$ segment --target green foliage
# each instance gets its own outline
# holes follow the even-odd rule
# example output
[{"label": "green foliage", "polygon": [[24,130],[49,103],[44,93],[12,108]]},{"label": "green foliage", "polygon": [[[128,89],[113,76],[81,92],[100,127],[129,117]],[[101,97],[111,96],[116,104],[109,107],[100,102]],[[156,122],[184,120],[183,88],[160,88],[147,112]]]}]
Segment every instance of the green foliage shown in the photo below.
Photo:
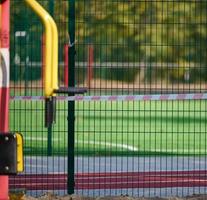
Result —
[{"label": "green foliage", "polygon": [[[206,66],[207,60],[206,52],[207,36],[207,1],[123,1],[114,1],[76,0],[76,29],[77,51],[77,61],[87,61],[87,44],[94,43],[94,55],[95,61],[104,62],[143,62],[166,63],[177,63],[181,62],[194,63],[195,69],[199,66]],[[37,17],[26,7],[22,1],[14,0],[10,2],[12,7],[11,12],[11,44],[15,43],[13,35],[16,28],[21,29],[26,29],[31,36],[41,37],[42,33],[42,27]],[[69,1],[65,0],[54,1],[54,18],[58,26],[59,34],[59,59],[63,60],[63,45],[67,43],[69,39],[68,28],[68,11]],[[33,60],[40,60],[41,58],[39,54],[41,41],[39,40],[36,45],[30,45]],[[182,69],[177,68],[173,74],[171,79],[180,79],[183,75]],[[48,9],[48,0],[38,1]],[[202,71],[198,73],[206,73],[206,69]],[[128,76],[131,76],[129,72],[124,79]],[[114,77],[118,75],[114,72]],[[180,77],[176,77],[178,73]],[[194,70],[199,72],[199,69]],[[12,53],[12,60],[14,56]]]},{"label": "green foliage", "polygon": [[87,39],[92,41],[95,44],[101,44],[96,46],[98,48],[104,48],[104,44],[108,44],[107,51],[102,49],[105,58],[112,61],[120,61],[120,53],[123,61],[141,61],[143,60],[161,62],[176,62],[180,60],[191,61],[199,61],[206,62],[206,57],[204,49],[207,40],[206,23],[207,12],[206,14],[207,3],[203,1],[199,3],[188,1],[189,2],[178,1],[174,2],[170,1],[161,2],[153,1],[125,1],[121,2],[107,1],[102,1],[98,2],[94,1],[86,1],[79,0],[77,3],[77,20],[79,24],[77,27],[77,37],[80,42],[87,42]]}]

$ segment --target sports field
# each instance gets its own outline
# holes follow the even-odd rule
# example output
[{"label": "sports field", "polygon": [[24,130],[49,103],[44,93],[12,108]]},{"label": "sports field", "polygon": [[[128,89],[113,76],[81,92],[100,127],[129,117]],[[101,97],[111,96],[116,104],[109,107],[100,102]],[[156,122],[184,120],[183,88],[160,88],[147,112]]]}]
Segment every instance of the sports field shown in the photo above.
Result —
[{"label": "sports field", "polygon": [[[207,101],[203,100],[183,100],[181,101],[144,101],[112,102],[80,102],[76,103],[75,144],[75,151],[77,155],[170,155],[207,155],[207,122]],[[47,129],[44,128],[44,101],[10,101],[10,130],[20,131],[24,135],[25,141],[25,154],[42,155],[47,153]],[[62,101],[57,103],[57,119],[53,129],[52,138],[53,150],[53,154],[57,155],[62,154],[64,155],[67,151],[67,102]]]}]

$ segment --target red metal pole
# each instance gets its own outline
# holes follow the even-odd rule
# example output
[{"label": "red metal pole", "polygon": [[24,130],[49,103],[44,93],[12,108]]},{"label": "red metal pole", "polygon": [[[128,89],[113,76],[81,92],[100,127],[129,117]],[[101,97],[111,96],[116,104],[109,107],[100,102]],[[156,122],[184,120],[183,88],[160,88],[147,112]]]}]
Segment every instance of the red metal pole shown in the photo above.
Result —
[{"label": "red metal pole", "polygon": [[[8,122],[9,104],[9,19],[10,15],[9,8],[10,3],[9,0],[6,0],[1,3],[0,21],[0,131],[3,132],[8,132],[9,126],[8,128],[9,120]],[[8,200],[8,176],[0,176],[0,200]]]},{"label": "red metal pole", "polygon": [[64,48],[64,86],[67,87],[68,87],[68,77],[69,73],[68,72],[69,68],[68,63],[69,65],[69,59],[68,54],[70,46],[69,45],[65,45]]},{"label": "red metal pole", "polygon": [[44,76],[45,62],[45,36],[43,33],[41,40],[41,55],[42,63],[41,74],[42,84],[42,88],[44,88]]},{"label": "red metal pole", "polygon": [[88,73],[87,71],[88,77],[88,87],[90,90],[91,86],[91,81],[93,78],[93,72],[94,58],[94,50],[93,45],[89,45],[88,50],[88,67],[87,69]]}]

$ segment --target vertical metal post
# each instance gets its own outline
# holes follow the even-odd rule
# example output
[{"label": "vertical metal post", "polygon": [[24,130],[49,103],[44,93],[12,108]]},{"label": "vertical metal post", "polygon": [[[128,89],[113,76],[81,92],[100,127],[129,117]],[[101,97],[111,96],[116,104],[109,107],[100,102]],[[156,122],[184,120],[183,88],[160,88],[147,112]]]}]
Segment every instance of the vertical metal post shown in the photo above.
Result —
[{"label": "vertical metal post", "polygon": [[68,87],[68,71],[69,65],[68,67],[69,62],[68,64],[69,61],[68,56],[69,52],[68,52],[70,47],[67,43],[64,47],[64,86],[67,87]]},{"label": "vertical metal post", "polygon": [[[52,155],[52,124],[50,124],[48,128],[48,138],[47,151],[47,155],[50,156]],[[52,17],[54,16],[54,0],[49,0],[49,12]]]},{"label": "vertical metal post", "polygon": [[[73,194],[74,192],[75,181],[74,178],[74,157],[75,137],[75,102],[73,101],[69,101],[68,104],[68,184],[68,189],[67,187],[68,194]],[[69,4],[69,18],[69,22],[68,26],[69,30],[70,43],[73,44],[70,48],[69,55],[69,65],[70,67],[68,71],[69,73],[68,75],[69,79],[68,86],[70,87],[74,87],[75,85],[75,36],[75,0],[68,0]]]},{"label": "vertical metal post", "polygon": [[24,52],[25,60],[24,58],[25,72],[25,96],[29,95],[28,94],[29,78],[29,73],[28,58],[28,51],[29,53],[28,44],[28,23],[24,22],[24,24],[25,28],[24,26],[25,36],[23,38],[24,43],[25,47]]},{"label": "vertical metal post", "polygon": [[49,12],[52,17],[53,17],[54,13],[54,0],[49,0]]},{"label": "vertical metal post", "polygon": [[[10,14],[9,10],[10,4],[9,0],[5,0],[3,1],[1,0],[0,3],[0,131],[3,132],[8,132],[9,126],[9,118],[8,114],[9,112],[9,20]],[[8,200],[8,176],[0,176],[0,200]]]},{"label": "vertical metal post", "polygon": [[88,62],[87,67],[88,83],[88,88],[91,89],[91,82],[93,78],[93,73],[94,57],[94,49],[93,44],[89,44],[88,49]]}]

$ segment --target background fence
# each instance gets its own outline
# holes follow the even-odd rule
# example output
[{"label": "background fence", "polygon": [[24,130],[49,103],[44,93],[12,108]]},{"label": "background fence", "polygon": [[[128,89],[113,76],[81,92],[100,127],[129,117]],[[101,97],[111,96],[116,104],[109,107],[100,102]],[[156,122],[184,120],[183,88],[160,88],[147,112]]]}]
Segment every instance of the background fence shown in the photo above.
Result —
[{"label": "background fence", "polygon": [[[25,141],[25,174],[10,178],[10,188],[26,188],[29,194],[37,195],[47,191],[53,191],[60,194],[74,193],[90,196],[99,196],[128,194],[134,196],[165,196],[186,195],[198,193],[206,193],[207,181],[207,147],[206,124],[207,120],[206,103],[207,25],[207,2],[203,0],[195,1],[143,1],[139,0],[125,1],[120,0],[112,1],[64,0],[60,1],[46,0],[39,1],[53,16],[58,26],[59,34],[59,76],[61,85],[89,87],[85,99],[78,98],[74,101],[58,101],[57,108],[57,120],[55,125],[47,130],[44,126],[44,105],[40,98],[36,101],[17,101],[17,96],[42,96],[42,71],[44,56],[42,51],[43,41],[43,29],[38,19],[22,1],[13,0],[11,6],[11,93],[14,97],[10,104],[10,130],[20,130],[24,135]],[[75,68],[73,68],[74,51],[76,47],[75,62]],[[75,123],[73,123],[73,111],[75,116]],[[70,44],[69,53],[66,45]],[[69,64],[69,73],[67,68]]]}]

